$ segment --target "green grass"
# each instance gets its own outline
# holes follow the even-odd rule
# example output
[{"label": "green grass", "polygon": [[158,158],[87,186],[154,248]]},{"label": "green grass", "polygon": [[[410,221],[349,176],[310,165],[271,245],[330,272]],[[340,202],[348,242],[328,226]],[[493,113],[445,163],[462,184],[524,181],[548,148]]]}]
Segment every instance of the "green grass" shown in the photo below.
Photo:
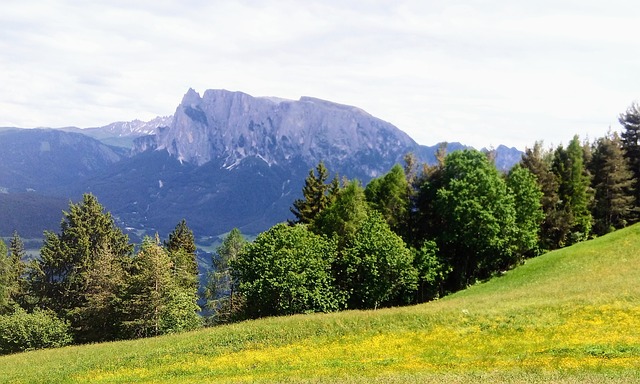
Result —
[{"label": "green grass", "polygon": [[78,382],[107,383],[203,383],[278,382],[301,383],[348,382],[353,383],[449,382],[454,383],[499,382],[617,383],[640,382],[640,226],[636,225],[601,238],[541,256],[504,275],[432,303],[411,307],[263,319],[178,335],[131,341],[62,348],[0,357],[0,381],[14,383],[55,383]]}]

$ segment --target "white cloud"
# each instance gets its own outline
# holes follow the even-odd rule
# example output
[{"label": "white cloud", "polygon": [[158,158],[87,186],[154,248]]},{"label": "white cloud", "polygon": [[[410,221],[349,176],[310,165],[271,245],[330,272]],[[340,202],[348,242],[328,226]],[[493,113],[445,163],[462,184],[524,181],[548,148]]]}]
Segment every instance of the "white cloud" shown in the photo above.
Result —
[{"label": "white cloud", "polygon": [[339,1],[139,1],[7,0],[0,15],[0,126],[99,126],[116,120],[145,119],[172,113],[186,89],[226,88],[256,95],[270,95],[296,99],[305,94],[357,106],[400,127],[424,145],[446,140],[481,146],[504,144],[523,148],[539,138],[552,143],[566,142],[575,134],[601,136],[637,96],[640,46],[635,32],[640,5],[630,1],[514,1],[510,2],[488,1]]}]

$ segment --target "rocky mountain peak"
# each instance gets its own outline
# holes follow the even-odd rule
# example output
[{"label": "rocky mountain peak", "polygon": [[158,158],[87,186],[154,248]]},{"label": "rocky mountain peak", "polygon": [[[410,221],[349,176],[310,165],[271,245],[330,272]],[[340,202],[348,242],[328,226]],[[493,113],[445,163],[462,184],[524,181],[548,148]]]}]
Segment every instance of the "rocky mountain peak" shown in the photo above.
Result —
[{"label": "rocky mountain peak", "polygon": [[201,165],[218,159],[224,168],[232,168],[248,157],[258,158],[269,164],[284,164],[296,158],[312,166],[321,160],[338,170],[348,163],[355,163],[364,158],[377,165],[368,169],[366,164],[357,172],[372,177],[384,172],[409,150],[418,146],[410,137],[391,124],[376,118],[358,108],[304,96],[297,101],[271,97],[254,97],[245,93],[222,90],[206,90],[201,97],[194,89],[189,89],[175,113],[171,125],[157,133],[157,149],[167,151],[181,161]]}]

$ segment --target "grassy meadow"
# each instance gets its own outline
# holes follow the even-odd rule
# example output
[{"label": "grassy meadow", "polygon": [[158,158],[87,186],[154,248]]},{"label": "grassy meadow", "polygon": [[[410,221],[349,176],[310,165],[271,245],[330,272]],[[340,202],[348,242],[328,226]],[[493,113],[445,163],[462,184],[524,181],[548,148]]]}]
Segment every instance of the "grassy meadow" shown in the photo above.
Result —
[{"label": "grassy meadow", "polygon": [[636,225],[600,238],[530,260],[520,267],[501,276],[440,300],[417,306],[369,311],[354,311],[263,319],[176,335],[140,340],[61,348],[0,357],[0,383],[204,383],[280,382],[297,383],[377,383],[426,382],[441,383],[502,382],[617,383],[640,382],[640,226]]}]

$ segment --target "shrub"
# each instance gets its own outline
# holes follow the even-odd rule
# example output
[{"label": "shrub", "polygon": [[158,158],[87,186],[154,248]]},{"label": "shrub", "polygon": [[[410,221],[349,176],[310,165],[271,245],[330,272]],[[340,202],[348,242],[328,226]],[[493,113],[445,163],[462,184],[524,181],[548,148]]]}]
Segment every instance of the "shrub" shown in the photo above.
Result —
[{"label": "shrub", "polygon": [[68,323],[56,317],[52,312],[39,310],[29,313],[22,309],[18,309],[13,314],[0,316],[0,354],[6,354],[37,349],[55,347],[60,347],[71,343],[72,339],[69,329]]}]

